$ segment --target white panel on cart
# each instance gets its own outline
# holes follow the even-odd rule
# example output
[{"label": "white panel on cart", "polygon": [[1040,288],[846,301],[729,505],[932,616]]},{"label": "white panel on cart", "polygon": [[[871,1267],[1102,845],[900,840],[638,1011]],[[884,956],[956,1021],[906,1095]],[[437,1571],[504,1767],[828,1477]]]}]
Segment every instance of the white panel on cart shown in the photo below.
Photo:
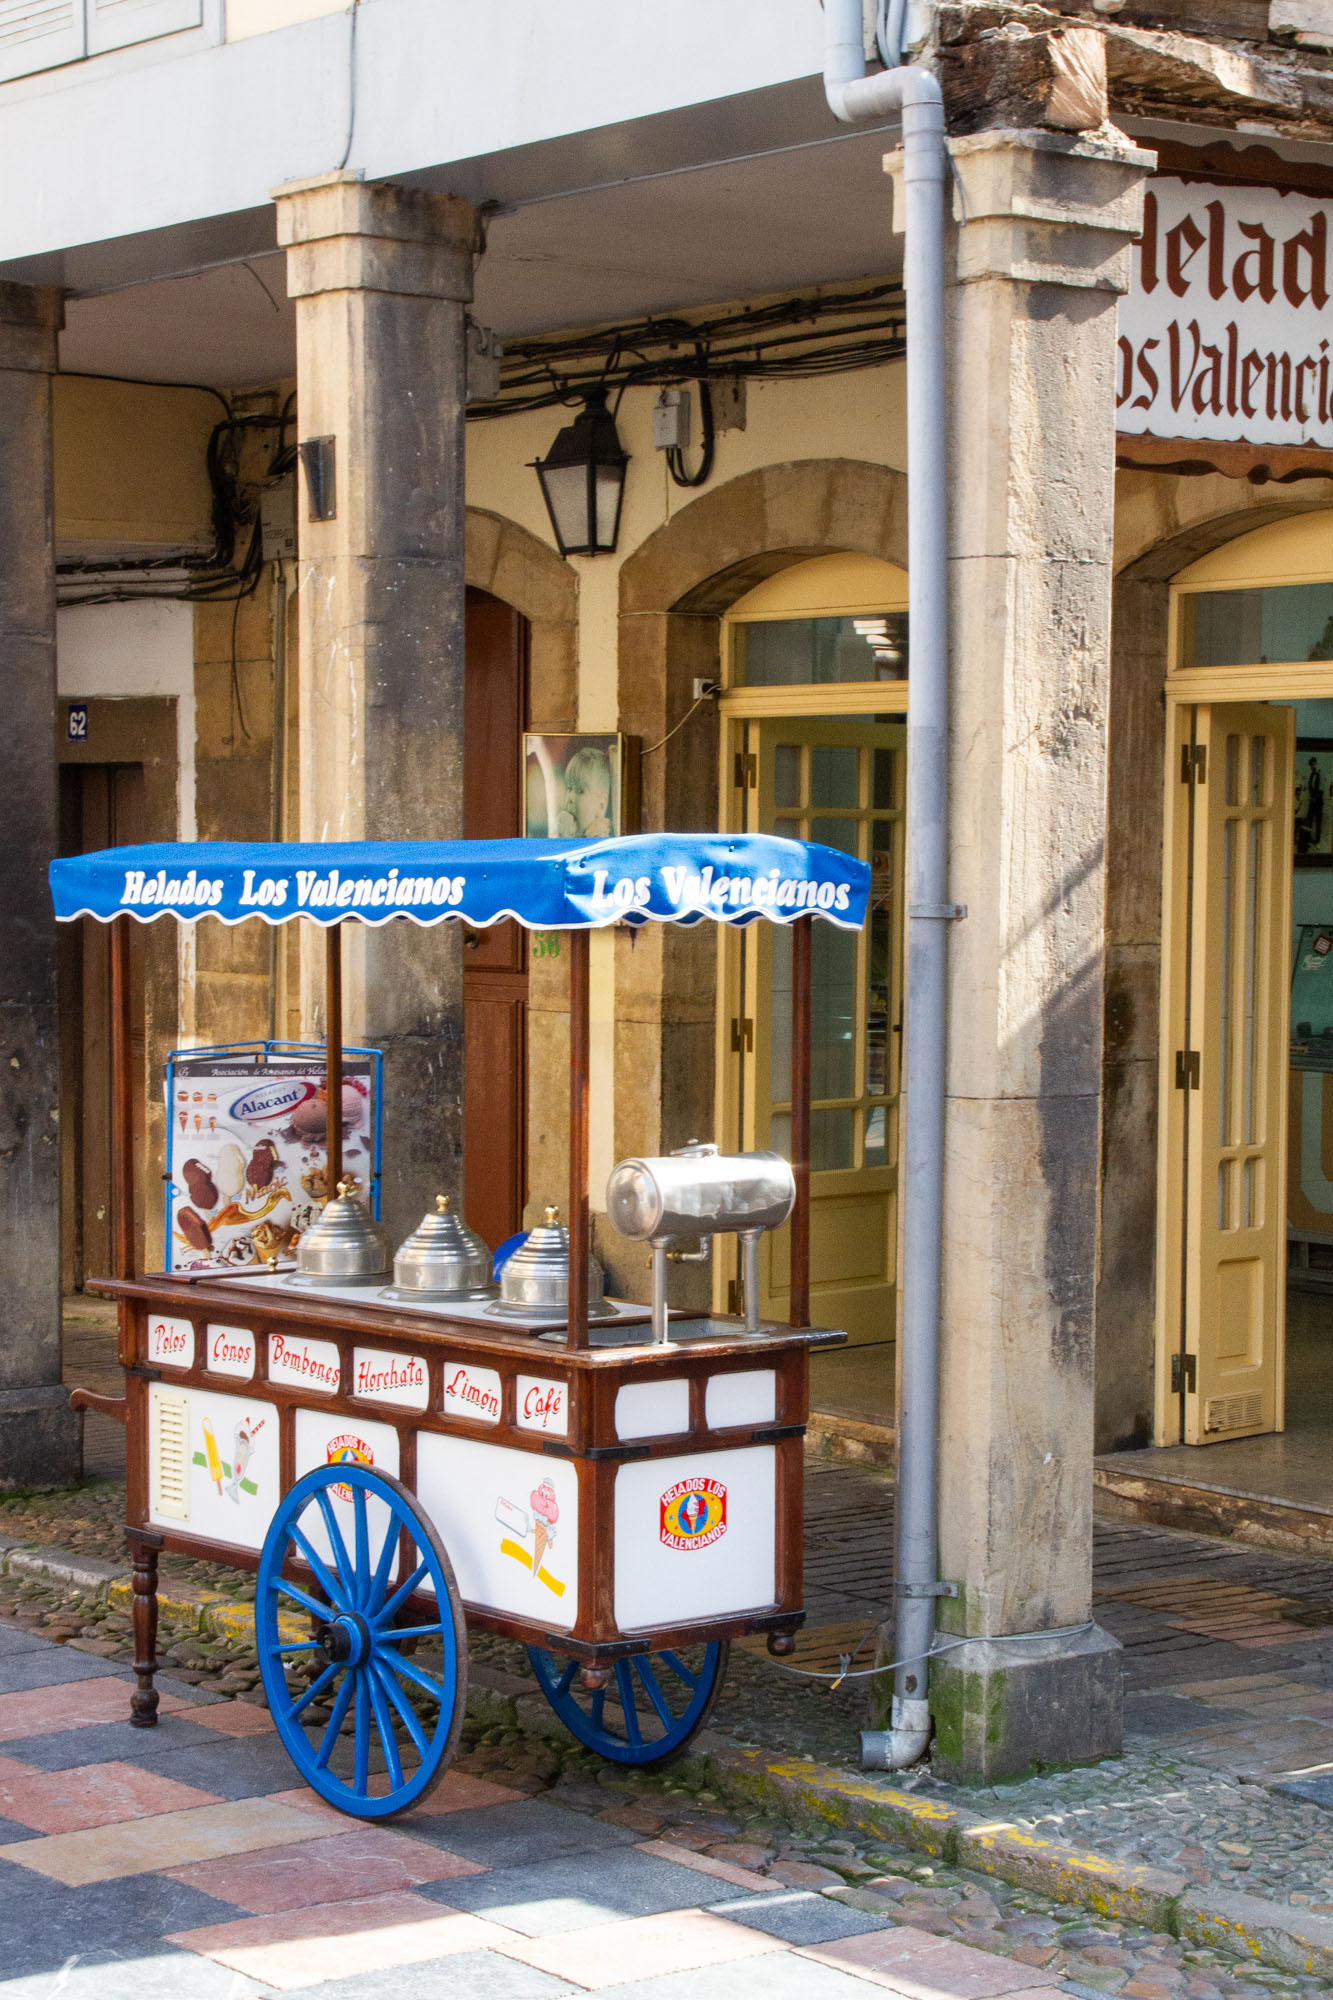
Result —
[{"label": "white panel on cart", "polygon": [[[398,1432],[389,1424],[312,1409],[296,1409],[294,1467],[296,1479],[320,1465],[344,1463],[362,1464],[397,1477],[400,1469]],[[350,1488],[334,1486],[331,1490],[334,1515],[348,1556],[354,1555],[354,1507]],[[324,1561],[332,1561],[335,1555],[320,1510],[312,1504],[301,1518],[301,1528]],[[370,1498],[367,1511],[371,1565],[377,1562],[391,1515],[383,1502]],[[396,1574],[396,1558],[388,1574]]]},{"label": "white panel on cart", "polygon": [[664,1436],[689,1432],[689,1391],[687,1379],[680,1379],[627,1384],[618,1390],[615,1408],[616,1435],[623,1440]]},{"label": "white panel on cart", "polygon": [[209,1372],[244,1379],[253,1379],[257,1357],[255,1335],[251,1330],[221,1323],[209,1323],[206,1329],[206,1366]]},{"label": "white panel on cart", "polygon": [[548,1378],[538,1378],[520,1374],[516,1381],[515,1422],[518,1428],[565,1436],[568,1432],[568,1387],[566,1383]]},{"label": "white panel on cart", "polygon": [[321,1394],[335,1394],[340,1386],[340,1352],[335,1344],[282,1333],[269,1335],[269,1377],[275,1382],[296,1386]]},{"label": "white panel on cart", "polygon": [[354,1349],[352,1392],[360,1399],[387,1403],[424,1411],[427,1407],[429,1388],[427,1365],[423,1357],[358,1347]]},{"label": "white panel on cart", "polygon": [[574,1464],[470,1438],[418,1431],[416,1492],[435,1524],[452,1561],[464,1600],[561,1630],[574,1626],[578,1612],[578,1478]]},{"label": "white panel on cart", "polygon": [[[277,1411],[273,1404],[196,1389],[180,1391],[155,1384],[150,1386],[149,1421],[149,1460],[150,1521],[167,1525],[186,1520],[191,1534],[251,1550],[260,1549],[279,1496],[279,1448]],[[183,1454],[186,1489],[185,1512],[172,1505],[172,1461],[176,1453]],[[173,1406],[184,1405],[182,1416]]]},{"label": "white panel on cart", "polygon": [[147,1360],[149,1364],[184,1369],[192,1367],[194,1360],[195,1336],[193,1323],[188,1319],[150,1315],[148,1322]]},{"label": "white panel on cart", "polygon": [[499,1424],[502,1406],[502,1384],[499,1372],[446,1358],[443,1367],[443,1410],[445,1415],[489,1425]]},{"label": "white panel on cart", "polygon": [[707,1382],[705,1396],[705,1419],[709,1430],[772,1422],[776,1415],[776,1373],[772,1370],[734,1371],[713,1376]]},{"label": "white panel on cart", "polygon": [[765,1446],[637,1462],[618,1468],[615,1490],[615,1617],[624,1631],[665,1626],[766,1607],[775,1602],[776,1458],[774,1447]]}]

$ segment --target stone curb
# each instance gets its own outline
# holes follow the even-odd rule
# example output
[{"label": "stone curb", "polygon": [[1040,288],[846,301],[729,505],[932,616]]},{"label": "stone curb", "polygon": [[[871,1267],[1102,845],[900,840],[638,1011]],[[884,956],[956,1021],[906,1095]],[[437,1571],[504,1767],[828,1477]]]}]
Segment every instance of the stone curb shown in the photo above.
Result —
[{"label": "stone curb", "polygon": [[787,1816],[887,1838],[930,1855],[1036,1891],[1054,1901],[1072,1903],[1294,1973],[1333,1979],[1333,1921],[1243,1893],[1194,1889],[1183,1875],[1065,1845],[942,1803],[798,1759],[776,1759],[761,1751],[739,1751],[711,1733],[696,1739],[695,1753],[706,1765],[712,1785],[728,1802],[774,1807]]},{"label": "stone curb", "polygon": [[[784,1817],[883,1838],[1046,1896],[1257,1961],[1286,1972],[1333,1979],[1333,1921],[1240,1892],[1198,1890],[1183,1875],[1069,1846],[913,1793],[807,1761],[736,1748],[714,1732],[703,1731],[680,1767],[683,1775],[693,1765],[729,1804],[775,1809]],[[0,1569],[106,1591],[111,1602],[127,1607],[132,1601],[132,1579],[116,1565],[0,1537]],[[573,1740],[540,1695],[514,1676],[477,1664],[470,1670],[469,1708],[487,1722],[515,1722],[535,1734]],[[223,1636],[255,1643],[253,1603],[216,1593],[163,1586],[159,1604]]]}]

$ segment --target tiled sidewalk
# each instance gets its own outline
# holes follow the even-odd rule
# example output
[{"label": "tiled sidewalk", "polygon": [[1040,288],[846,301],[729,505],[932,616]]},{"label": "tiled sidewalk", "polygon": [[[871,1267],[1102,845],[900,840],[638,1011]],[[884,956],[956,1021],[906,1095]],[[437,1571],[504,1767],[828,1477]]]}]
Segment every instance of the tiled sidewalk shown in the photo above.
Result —
[{"label": "tiled sidewalk", "polygon": [[0,1994],[6,2000],[237,2000],[299,1992],[320,2000],[405,2000],[447,1994],[451,2000],[528,2000],[588,1992],[646,2000],[785,2000],[851,2000],[886,1988],[924,2000],[1058,2000],[1048,1972],[852,1908],[809,1887],[793,1887],[635,1829],[632,1808],[580,1811],[471,1774],[451,1773],[430,1799],[388,1827],[368,1827],[337,1814],[300,1786],[263,1710],[164,1681],[160,1725],[151,1733],[129,1727],[124,1670],[15,1628],[0,1626]]}]

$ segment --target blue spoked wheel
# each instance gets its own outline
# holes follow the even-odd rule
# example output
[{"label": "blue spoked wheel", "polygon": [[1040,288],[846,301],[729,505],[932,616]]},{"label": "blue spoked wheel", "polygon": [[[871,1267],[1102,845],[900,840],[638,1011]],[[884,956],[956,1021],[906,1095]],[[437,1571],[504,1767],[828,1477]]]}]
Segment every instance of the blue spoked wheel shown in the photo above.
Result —
[{"label": "blue spoked wheel", "polygon": [[528,1656],[541,1688],[558,1717],[581,1743],[610,1761],[642,1767],[665,1763],[681,1752],[707,1719],[726,1672],[730,1646],[724,1641],[642,1653],[614,1661],[606,1686],[589,1689],[582,1684],[581,1661],[529,1646]]},{"label": "blue spoked wheel", "polygon": [[385,1819],[422,1799],[444,1775],[454,1750],[464,1711],[467,1682],[466,1638],[459,1594],[450,1561],[432,1525],[407,1488],[394,1477],[359,1465],[342,1463],[315,1468],[292,1487],[275,1513],[263,1547],[257,1582],[256,1625],[263,1683],[276,1728],[301,1777],[326,1801],[358,1819]]}]

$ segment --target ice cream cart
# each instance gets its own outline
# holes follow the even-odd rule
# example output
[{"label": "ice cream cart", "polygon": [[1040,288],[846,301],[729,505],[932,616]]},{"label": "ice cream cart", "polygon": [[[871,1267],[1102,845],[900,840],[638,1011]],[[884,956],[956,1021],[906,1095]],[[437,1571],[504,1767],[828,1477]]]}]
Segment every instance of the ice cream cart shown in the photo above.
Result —
[{"label": "ice cream cart", "polygon": [[[135,1724],[154,1724],[157,1563],[162,1550],[257,1570],[256,1633],[264,1686],[279,1734],[304,1779],[330,1803],[361,1818],[383,1818],[420,1800],[448,1766],[466,1702],[466,1625],[521,1641],[550,1704],[579,1741],[617,1762],[650,1765],[679,1752],[708,1714],[733,1636],[762,1632],[781,1654],[802,1618],[802,1463],[810,1348],[844,1337],[809,1323],[809,1133],[812,924],[861,927],[870,879],[864,863],[831,848],[766,836],[654,834],[599,841],[178,845],[108,850],[51,864],[56,916],[111,924],[116,1273],[103,1286],[118,1299],[124,1401],[76,1391],[76,1400],[127,1425],[127,1537],[134,1563]],[[135,1274],[129,924],[202,917],[321,925],[327,946],[328,1179],[340,1180],[341,925],[504,921],[563,934],[570,984],[570,1157],[564,1290],[555,1309],[481,1285],[418,1295],[335,1264]],[[704,921],[792,926],[791,1164],[772,1153],[727,1156],[706,1145],[617,1166],[607,1196],[612,1223],[653,1250],[652,1307],[589,1295],[589,933],[595,927]],[[741,1238],[748,1283],[744,1318],[667,1311],[666,1246],[721,1230]],[[790,1215],[790,1324],[759,1321],[755,1243]],[[360,1213],[346,1182],[296,1255]]]}]

